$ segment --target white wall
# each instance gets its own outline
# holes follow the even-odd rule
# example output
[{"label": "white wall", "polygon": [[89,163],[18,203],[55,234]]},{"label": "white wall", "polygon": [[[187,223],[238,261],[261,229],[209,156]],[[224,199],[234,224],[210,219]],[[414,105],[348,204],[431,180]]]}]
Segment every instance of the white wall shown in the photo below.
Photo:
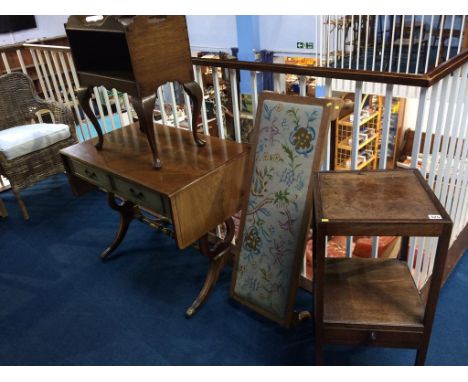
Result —
[{"label": "white wall", "polygon": [[[419,99],[417,98],[408,98],[407,100],[406,98],[405,111],[403,125],[403,129],[405,130],[409,128],[414,130],[415,129],[418,113]],[[423,125],[424,127],[424,131],[425,129],[425,125]]]},{"label": "white wall", "polygon": [[[409,128],[414,130],[415,128],[418,116],[418,108],[419,104],[418,99],[410,98],[406,98],[405,114],[403,128],[405,129]],[[426,102],[422,126],[422,130],[424,133],[429,125],[429,115],[432,106],[433,112],[432,116],[433,122],[432,133],[436,133],[434,132],[441,127],[436,124],[439,119],[439,112],[441,109],[440,101],[436,101],[433,108],[429,99]],[[442,108],[444,112],[443,117],[441,120],[443,128],[446,128],[448,123],[455,124],[456,119],[451,120],[449,117],[449,113],[451,106],[450,102],[446,102],[445,107],[442,103]],[[452,109],[452,113],[453,111],[456,109]]]},{"label": "white wall", "polygon": [[7,45],[25,41],[31,39],[47,37],[53,37],[65,35],[64,24],[67,20],[68,16],[64,15],[37,15],[35,16],[37,28],[20,31],[17,32],[0,34],[0,45]]},{"label": "white wall", "polygon": [[[212,15],[208,16],[188,15],[187,22],[190,44],[196,48],[200,47],[207,48],[223,48],[229,51],[231,47],[237,47],[237,40],[236,19],[236,15],[220,16],[216,16]],[[31,39],[64,35],[64,23],[67,21],[68,15],[35,15],[37,28],[11,33],[0,34],[0,45],[7,45]]]},{"label": "white wall", "polygon": [[[261,49],[310,53],[314,51],[303,49],[297,49],[296,45],[297,41],[311,41],[316,43],[315,16],[259,16],[259,36]],[[201,48],[208,48],[229,50],[230,48],[238,46],[236,16],[232,15],[187,15],[187,21],[190,43],[194,50]],[[37,28],[13,33],[0,34],[0,45],[6,45],[35,38],[52,37],[66,34],[63,26],[69,16],[63,15],[35,15]]]},{"label": "white wall", "polygon": [[[261,49],[277,51],[281,51],[307,53],[314,53],[317,46],[316,41],[316,17],[312,15],[306,16],[277,16],[270,15],[266,16],[259,16],[260,42]],[[304,49],[297,49],[297,41],[308,42],[314,42],[314,50]]]},{"label": "white wall", "polygon": [[201,50],[198,48],[210,48],[228,50],[233,47],[237,47],[236,15],[211,16],[201,15],[189,15],[186,17],[190,43],[193,50]]}]

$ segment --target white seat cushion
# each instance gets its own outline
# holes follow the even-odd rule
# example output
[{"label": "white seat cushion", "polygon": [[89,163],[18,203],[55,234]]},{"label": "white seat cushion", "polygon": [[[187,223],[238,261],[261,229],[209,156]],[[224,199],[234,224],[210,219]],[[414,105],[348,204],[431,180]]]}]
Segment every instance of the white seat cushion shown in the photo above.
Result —
[{"label": "white seat cushion", "polygon": [[0,131],[0,152],[9,160],[28,154],[34,151],[39,150],[70,137],[70,130],[68,125],[62,124],[55,124],[37,123],[39,124],[24,125],[10,128]]}]

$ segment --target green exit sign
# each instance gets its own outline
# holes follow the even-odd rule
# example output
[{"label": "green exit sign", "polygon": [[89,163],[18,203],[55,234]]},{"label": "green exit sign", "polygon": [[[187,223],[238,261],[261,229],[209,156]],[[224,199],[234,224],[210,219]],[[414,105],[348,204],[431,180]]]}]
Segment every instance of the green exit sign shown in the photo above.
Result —
[{"label": "green exit sign", "polygon": [[313,49],[314,47],[313,43],[311,42],[302,42],[298,41],[296,46],[297,46],[298,49]]}]

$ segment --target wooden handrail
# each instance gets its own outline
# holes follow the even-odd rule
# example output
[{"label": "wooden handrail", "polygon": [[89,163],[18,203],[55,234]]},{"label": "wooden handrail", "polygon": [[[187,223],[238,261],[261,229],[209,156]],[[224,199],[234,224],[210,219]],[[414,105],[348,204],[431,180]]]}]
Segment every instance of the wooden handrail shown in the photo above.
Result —
[{"label": "wooden handrail", "polygon": [[12,44],[4,45],[0,46],[0,51],[3,52],[7,52],[13,50],[19,49],[24,46],[27,45],[31,45],[31,47],[33,47],[41,44],[41,46],[52,46],[54,47],[58,45],[42,45],[43,42],[51,41],[55,41],[66,37],[65,35],[58,35],[60,36],[49,37],[30,40],[26,43],[27,42],[20,42]]},{"label": "wooden handrail", "polygon": [[391,72],[368,71],[362,70],[321,67],[308,67],[293,65],[230,60],[191,58],[194,65],[218,67],[230,69],[272,72],[275,73],[284,73],[329,78],[371,82],[423,87],[430,87],[468,61],[468,49],[428,72],[427,74],[411,74]]},{"label": "wooden handrail", "polygon": [[468,61],[468,50],[466,50],[453,57],[449,60],[441,64],[434,68],[426,74],[429,83],[427,87],[432,86],[440,80],[445,77],[449,74],[453,72]]},{"label": "wooden handrail", "polygon": [[395,73],[388,73],[372,71],[323,67],[307,67],[294,65],[252,62],[246,61],[212,59],[192,58],[192,63],[196,65],[207,66],[212,66],[233,69],[243,70],[262,71],[278,73],[284,73],[329,78],[382,83],[386,83],[415,86],[426,86],[427,82],[425,76],[413,74]]},{"label": "wooden handrail", "polygon": [[28,43],[26,43],[22,46],[32,49],[43,49],[59,51],[68,51],[71,49],[67,46],[51,45],[34,44]]},{"label": "wooden handrail", "polygon": [[[422,87],[428,88],[449,74],[453,72],[468,61],[468,49],[455,56],[425,74],[412,74],[349,69],[322,67],[307,67],[295,65],[266,63],[245,61],[197,58],[193,57],[191,62],[195,65],[217,67],[239,70],[262,71],[276,73],[284,73],[336,79],[382,83]],[[64,51],[69,49],[69,47],[24,43],[23,46],[34,49],[44,49]]]}]

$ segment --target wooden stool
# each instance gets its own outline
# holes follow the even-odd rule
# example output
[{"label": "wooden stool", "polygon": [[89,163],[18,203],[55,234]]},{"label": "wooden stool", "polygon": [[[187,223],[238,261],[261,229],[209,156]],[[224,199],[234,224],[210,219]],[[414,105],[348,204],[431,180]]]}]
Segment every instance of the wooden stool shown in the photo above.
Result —
[{"label": "wooden stool", "polygon": [[185,16],[176,15],[160,16],[104,16],[100,21],[81,16],[72,16],[68,18],[65,28],[81,88],[77,89],[77,97],[83,110],[93,125],[98,136],[97,149],[103,150],[104,136],[90,103],[94,87],[103,85],[108,89],[115,88],[130,95],[132,105],[138,117],[139,127],[146,135],[152,154],[152,166],[157,169],[161,168],[157,141],[154,130],[153,115],[157,89],[166,82],[177,81],[181,84],[193,103],[192,122],[192,132],[195,143],[199,146],[204,146],[205,142],[198,136],[197,123],[203,100],[203,91],[194,79],[192,62]]},{"label": "wooden stool", "polygon": [[[452,229],[451,219],[418,170],[405,170],[321,172],[314,174],[314,253],[316,364],[323,364],[323,344],[360,345],[409,348],[417,349],[416,365],[424,365]],[[399,259],[325,258],[326,235],[394,235],[403,237]],[[410,236],[430,236],[439,238],[427,302],[424,304],[407,265],[408,240]]]}]

